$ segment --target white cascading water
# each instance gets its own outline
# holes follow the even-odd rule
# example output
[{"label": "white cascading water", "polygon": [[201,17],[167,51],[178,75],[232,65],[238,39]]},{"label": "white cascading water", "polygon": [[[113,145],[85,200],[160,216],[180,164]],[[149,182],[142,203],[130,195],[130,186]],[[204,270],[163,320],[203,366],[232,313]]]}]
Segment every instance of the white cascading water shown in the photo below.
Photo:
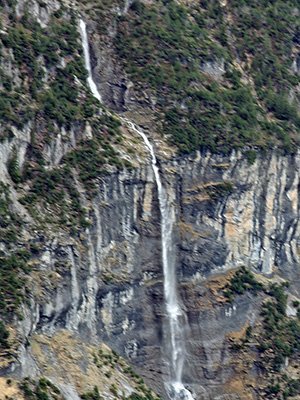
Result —
[{"label": "white cascading water", "polygon": [[170,368],[170,373],[169,380],[164,383],[168,394],[171,399],[185,399],[192,400],[193,398],[190,392],[186,389],[182,383],[182,374],[185,356],[185,344],[183,328],[186,321],[186,317],[179,305],[176,288],[177,284],[175,266],[175,249],[173,245],[173,220],[171,210],[169,206],[166,192],[162,185],[156,158],[153,147],[144,132],[133,123],[125,118],[122,118],[128,125],[142,137],[146,146],[151,154],[152,166],[158,191],[159,205],[161,217],[161,230],[162,256],[164,279],[164,291],[169,329],[169,332],[165,333],[165,342],[168,363]]},{"label": "white cascading water", "polygon": [[85,22],[82,20],[80,20],[80,25],[79,23],[81,35],[84,54],[85,66],[88,72],[88,76],[87,81],[93,95],[96,98],[102,103],[102,99],[100,94],[94,81],[93,82],[92,74],[90,58],[89,48],[87,35],[86,26]]},{"label": "white cascading water", "polygon": [[[176,284],[175,257],[175,251],[172,238],[173,232],[173,221],[170,208],[168,204],[166,193],[162,185],[156,158],[153,147],[144,132],[133,123],[125,118],[120,118],[141,136],[151,156],[153,170],[158,191],[159,205],[161,216],[161,230],[162,256],[164,279],[164,293],[168,320],[169,332],[165,336],[167,359],[170,371],[168,380],[165,384],[166,390],[170,398],[176,400],[193,400],[193,396],[184,386],[182,382],[182,374],[185,355],[184,336],[183,329],[186,319],[185,315],[180,307],[177,296]],[[89,74],[88,83],[94,96],[101,102],[101,96],[92,78],[88,43],[86,29],[86,24],[80,19],[80,28],[84,50],[85,64]]]}]

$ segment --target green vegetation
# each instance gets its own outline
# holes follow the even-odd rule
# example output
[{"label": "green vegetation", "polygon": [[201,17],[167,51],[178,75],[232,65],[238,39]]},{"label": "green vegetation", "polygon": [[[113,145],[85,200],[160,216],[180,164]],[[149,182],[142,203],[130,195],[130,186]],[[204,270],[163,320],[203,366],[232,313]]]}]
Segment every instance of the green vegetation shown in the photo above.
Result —
[{"label": "green vegetation", "polygon": [[111,392],[114,396],[118,397],[118,392],[117,388],[115,384],[113,384],[110,386],[110,390]]},{"label": "green vegetation", "polygon": [[6,244],[14,243],[17,239],[17,234],[20,233],[20,229],[23,223],[22,219],[14,212],[12,211],[11,206],[12,201],[11,201],[9,193],[9,186],[4,184],[0,181],[0,240]]},{"label": "green vegetation", "polygon": [[[101,175],[108,173],[106,169],[109,165],[122,169],[126,163],[120,160],[118,151],[111,146],[112,138],[121,138],[120,123],[115,117],[104,115],[91,119],[92,138],[81,138],[75,147],[71,149],[62,159],[59,166],[51,169],[47,168],[43,155],[36,143],[36,134],[32,138],[32,144],[27,154],[27,159],[24,164],[20,180],[23,184],[22,189],[26,184],[26,190],[22,191],[23,195],[19,200],[29,211],[39,224],[51,223],[69,230],[74,233],[79,229],[88,227],[90,223],[88,219],[88,210],[81,206],[80,194],[78,190],[78,179],[83,184],[87,192],[87,197],[92,198],[97,192],[97,184]],[[44,207],[43,213],[39,213],[37,205]],[[126,167],[131,169],[131,165],[127,160]]]},{"label": "green vegetation", "polygon": [[17,153],[15,147],[12,152],[12,154],[8,161],[7,165],[7,169],[10,175],[10,176],[14,183],[19,183],[22,181],[22,177],[19,169],[17,157]]},{"label": "green vegetation", "polygon": [[[71,122],[86,118],[86,105],[78,99],[79,92],[75,80],[75,75],[85,86],[86,73],[81,55],[81,45],[76,27],[76,17],[71,12],[69,17],[59,18],[53,14],[50,25],[47,29],[42,28],[26,11],[24,15],[19,21],[11,20],[7,29],[7,33],[0,33],[0,44],[3,49],[2,56],[5,60],[10,50],[13,55],[13,68],[19,72],[20,84],[16,83],[1,70],[0,75],[3,81],[3,89],[0,93],[0,119],[4,122],[21,128],[30,120],[39,121],[39,128],[42,122],[41,118],[47,122],[54,121],[59,125],[70,126]],[[68,63],[63,67],[59,66],[63,57],[69,57]],[[45,72],[47,68],[47,76]]]},{"label": "green vegetation", "polygon": [[209,186],[205,187],[205,191],[210,197],[211,201],[218,201],[220,198],[230,194],[233,192],[234,188],[231,182],[227,182],[223,181],[225,182],[218,182]]},{"label": "green vegetation", "polygon": [[23,393],[25,400],[62,400],[62,396],[60,396],[60,390],[53,384],[48,380],[43,377],[37,382],[26,377],[21,383],[20,388]]},{"label": "green vegetation", "polygon": [[107,164],[114,165],[119,169],[123,169],[123,165],[121,161],[118,157],[118,153],[109,143],[109,138],[115,136],[120,137],[121,133],[119,129],[120,122],[112,117],[108,116],[103,116],[100,120],[93,123],[93,127],[95,130],[95,139],[81,141],[75,150],[70,152],[61,162],[78,169],[80,178],[87,190],[95,189],[95,184],[93,180],[99,177],[100,171],[105,172],[104,166]]},{"label": "green vegetation", "polygon": [[247,151],[246,150],[245,155],[247,160],[250,165],[253,165],[255,162],[256,158],[256,154],[255,150],[251,149]]},{"label": "green vegetation", "polygon": [[[188,202],[194,199],[197,200],[199,193],[203,199],[207,200],[211,203],[218,201],[223,197],[230,195],[234,190],[233,184],[229,181],[218,181],[214,182],[211,182],[200,185],[187,190],[192,196],[187,196]],[[218,169],[223,169],[223,166],[214,166]]]},{"label": "green vegetation", "polygon": [[[254,163],[256,148],[266,149],[280,144],[286,152],[293,152],[298,142],[299,119],[296,106],[297,93],[290,102],[290,92],[298,83],[298,76],[290,71],[288,62],[293,56],[293,47],[298,45],[299,22],[293,11],[294,2],[259,2],[235,1],[230,3],[225,11],[233,17],[234,22],[231,27],[234,41],[228,40],[226,15],[217,0],[200,2],[186,7],[173,1],[162,1],[147,5],[137,0],[131,5],[128,15],[117,17],[118,28],[114,44],[119,60],[138,89],[150,89],[157,97],[157,116],[161,130],[182,154],[200,148],[227,153],[233,148],[256,147],[245,153],[249,163]],[[35,130],[44,132],[44,143],[57,132],[57,127],[62,126],[70,130],[72,124],[89,119],[98,111],[100,104],[90,95],[86,85],[86,76],[75,14],[64,6],[52,15],[49,27],[43,29],[26,10],[22,18],[17,19],[13,10],[10,18],[5,20],[6,33],[0,34],[1,57],[6,60],[10,51],[13,55],[13,66],[21,79],[14,80],[1,69],[0,76],[3,88],[0,92],[0,117],[8,127],[1,135],[1,139],[10,138],[9,124],[20,128],[30,120],[36,122]],[[103,20],[111,20],[111,7],[124,6],[117,1],[106,0],[102,3],[92,1],[85,7],[92,17],[102,22],[97,25],[101,34],[106,35]],[[224,62],[226,72],[221,79],[214,79],[203,72],[205,63],[219,64]],[[235,46],[244,65],[240,71],[233,64]],[[12,179],[19,183],[20,176],[13,174],[17,171],[11,159]],[[118,157],[110,156],[110,164],[121,166]],[[254,80],[255,88],[244,83],[245,76]],[[268,112],[272,114],[274,121],[267,117]]]},{"label": "green vegetation", "polygon": [[[299,76],[292,74],[289,68],[293,58],[293,47],[299,45],[299,20],[295,13],[295,7],[299,7],[298,1],[284,1],[280,0],[275,2],[268,0],[262,2],[257,0],[251,1],[245,1],[235,0],[230,2],[229,7],[234,19],[232,26],[232,30],[239,56],[246,64],[254,78],[255,86],[260,98],[264,97],[272,87],[285,91],[299,83]],[[250,62],[249,55],[253,56]],[[287,115],[281,115],[285,118]]]},{"label": "green vegetation", "polygon": [[240,58],[245,64],[245,69],[254,81],[256,94],[266,110],[272,113],[278,121],[274,133],[281,142],[284,149],[289,152],[293,151],[294,145],[298,144],[299,130],[299,116],[297,110],[297,104],[299,97],[295,89],[299,82],[299,74],[292,73],[291,67],[294,56],[294,49],[299,46],[299,20],[294,12],[299,3],[295,1],[263,1],[243,1],[235,0],[229,4],[230,11],[233,16],[232,32],[235,38],[236,47]]},{"label": "green vegetation", "polygon": [[267,394],[266,398],[272,398],[275,393],[278,398],[286,399],[300,394],[300,386],[298,381],[286,375],[282,369],[286,357],[299,363],[300,337],[300,324],[299,320],[287,318],[286,311],[287,297],[284,292],[286,284],[279,285],[274,284],[265,292],[272,298],[262,304],[263,329],[260,333],[257,339],[258,343],[257,348],[259,354],[257,363],[262,372],[268,379],[268,383],[265,389]]},{"label": "green vegetation", "polygon": [[[101,174],[105,174],[107,166],[113,166],[119,169],[133,167],[128,160],[121,160],[116,149],[122,142],[122,135],[119,128],[121,124],[116,118],[107,115],[98,101],[91,95],[86,83],[87,74],[82,55],[82,44],[77,27],[78,23],[76,15],[73,10],[63,6],[51,15],[48,27],[43,29],[27,10],[25,5],[25,13],[21,18],[3,19],[6,30],[0,33],[0,43],[2,64],[11,59],[13,70],[19,79],[13,79],[0,69],[0,81],[4,83],[0,90],[0,112],[1,128],[0,141],[10,140],[14,137],[12,127],[22,128],[28,121],[32,121],[31,132],[31,143],[27,150],[22,170],[18,164],[17,150],[13,149],[7,163],[9,175],[19,191],[21,204],[26,207],[41,228],[50,223],[68,230],[72,233],[89,226],[87,210],[82,207],[77,187],[78,179],[83,184],[90,198],[96,194],[96,184]],[[58,134],[63,145],[73,137],[76,142],[56,167],[51,169],[46,154],[56,141]],[[0,229],[0,234],[8,243],[16,240],[15,229],[9,229],[8,224],[4,232]],[[0,3],[0,16],[6,12],[5,4]],[[87,128],[92,135],[86,135]]]},{"label": "green vegetation", "polygon": [[17,214],[11,211],[11,202],[9,194],[9,188],[2,183],[0,183],[0,241],[10,250],[6,252],[2,251],[0,253],[0,308],[2,316],[7,316],[16,311],[18,307],[25,298],[26,291],[25,293],[26,274],[31,271],[27,263],[32,253],[25,247],[21,248],[21,241],[18,247],[14,248],[12,246],[17,244],[18,237],[20,237],[20,232],[23,222]]},{"label": "green vegetation", "polygon": [[[151,390],[145,390],[145,395],[140,394],[135,392],[130,395],[130,396],[126,397],[123,395],[119,395],[115,384],[112,384],[110,388],[111,393],[115,396],[116,399],[131,400],[156,400],[154,399],[158,398],[153,396]],[[83,394],[80,396],[82,400],[102,400],[103,398],[100,394],[99,390],[97,386],[94,386],[93,390]]]},{"label": "green vegetation", "polygon": [[[117,398],[128,400],[154,400],[158,397],[154,395],[151,389],[147,388],[144,384],[144,380],[132,369],[125,360],[121,358],[117,352],[113,350],[107,353],[100,349],[97,354],[93,353],[93,363],[100,369],[104,368],[102,369],[106,377],[113,380],[113,371],[117,365],[118,370],[122,370],[124,374],[126,374],[134,385],[136,392],[125,398],[124,395],[119,395],[117,387],[113,382],[110,387],[110,391]],[[97,400],[102,399],[99,392],[98,387],[94,387],[94,390],[81,395],[82,400]]]},{"label": "green vegetation", "polygon": [[[50,225],[53,230],[63,229],[73,235],[90,226],[91,222],[88,208],[82,206],[82,195],[79,190],[83,186],[86,190],[88,199],[97,194],[97,184],[109,165],[119,169],[132,167],[128,160],[122,161],[116,148],[123,141],[119,121],[112,116],[107,115],[98,101],[91,95],[86,83],[87,74],[82,55],[82,45],[77,26],[77,17],[71,9],[63,6],[51,16],[47,28],[43,28],[26,9],[26,1],[24,16],[16,17],[13,5],[0,1],[1,30],[0,35],[0,54],[2,70],[0,67],[0,143],[11,141],[14,137],[15,127],[19,129],[25,128],[30,130],[31,141],[27,149],[23,164],[19,165],[18,160],[19,150],[16,146],[12,148],[6,165],[7,170],[17,192],[19,202],[26,208],[33,218],[36,229],[46,231]],[[9,346],[5,323],[13,317],[22,318],[18,310],[21,304],[28,301],[29,294],[27,274],[31,271],[29,260],[39,254],[39,245],[23,241],[22,234],[28,227],[14,210],[11,203],[9,186],[0,182],[0,240],[1,244],[0,261],[0,318],[0,347],[7,350]],[[56,145],[57,140],[64,149],[70,148],[53,168],[53,160],[48,160],[49,149]],[[41,380],[36,390],[27,382],[28,390],[34,392],[32,399],[50,397]],[[12,11],[12,18],[7,17],[8,6]]]},{"label": "green vegetation", "polygon": [[86,393],[81,395],[81,399],[86,400],[100,400],[104,399],[100,396],[99,390],[97,386],[94,386],[93,391],[89,392]]},{"label": "green vegetation", "polygon": [[259,290],[263,290],[264,286],[256,280],[253,274],[244,267],[237,270],[232,278],[231,278],[229,283],[225,286],[224,290],[224,294],[228,302],[233,302],[237,294],[241,295],[246,291],[251,291],[256,295]]},{"label": "green vegetation", "polygon": [[[71,230],[77,227],[86,227],[90,225],[86,219],[87,215],[87,210],[81,206],[79,193],[75,184],[74,178],[69,167],[58,168],[51,170],[45,170],[44,166],[38,167],[28,164],[24,170],[24,182],[30,181],[31,187],[27,194],[19,200],[21,204],[27,207],[32,214],[41,224],[50,222]],[[46,209],[43,214],[37,214],[34,205],[43,203],[49,211],[49,216]]]},{"label": "green vegetation", "polygon": [[284,292],[290,283],[272,284],[267,287],[256,281],[252,273],[242,267],[234,275],[224,289],[227,298],[230,303],[234,300],[234,296],[243,294],[246,290],[256,294],[260,291],[264,298],[261,308],[262,325],[247,326],[245,336],[241,339],[230,344],[233,351],[244,352],[248,354],[250,350],[256,354],[254,363],[260,375],[260,379],[263,383],[260,390],[264,391],[264,398],[271,398],[286,399],[300,394],[300,386],[299,381],[287,376],[282,368],[287,357],[294,362],[299,363],[300,339],[300,320],[286,317],[287,296]]},{"label": "green vegetation", "polygon": [[23,302],[26,297],[26,278],[25,276],[30,270],[26,262],[29,256],[27,252],[19,250],[14,252],[8,256],[0,255],[0,299],[1,315],[8,316],[16,312],[19,305]]},{"label": "green vegetation", "polygon": [[4,323],[0,319],[0,351],[2,351],[5,349],[9,349],[10,347],[10,345],[8,341],[9,336],[9,332],[6,328]]},{"label": "green vegetation", "polygon": [[[297,110],[298,93],[295,89],[299,81],[298,75],[289,70],[294,54],[292,50],[300,44],[298,39],[299,23],[295,10],[299,3],[278,1],[253,2],[235,0],[223,8],[217,0],[182,5],[172,1],[158,1],[149,5],[137,0],[131,6],[128,13],[118,17],[118,27],[114,42],[114,46],[120,62],[135,85],[136,90],[143,91],[148,88],[156,97],[157,120],[162,133],[168,137],[171,143],[178,146],[179,153],[185,153],[201,148],[207,148],[214,152],[228,153],[233,149],[250,148],[245,154],[250,165],[255,161],[256,151],[260,149],[265,150],[278,146],[288,153],[294,152],[299,142],[299,116]],[[93,9],[93,14],[108,15],[113,2],[109,1],[102,4],[101,10]],[[210,64],[215,70],[213,77],[205,72]],[[242,60],[238,69],[234,61],[237,57]],[[227,37],[228,27],[231,31],[232,40]],[[99,27],[99,33],[104,34],[103,27]],[[247,79],[255,84],[245,83]],[[233,22],[229,24],[228,15]]]},{"label": "green vegetation", "polygon": [[[285,152],[293,153],[299,143],[300,118],[297,111],[299,96],[296,89],[299,82],[299,75],[291,70],[291,65],[299,46],[299,21],[295,8],[299,4],[294,1],[284,2],[236,0],[221,8],[219,0],[202,0],[197,3],[179,4],[172,0],[146,4],[138,0],[132,3],[128,12],[123,15],[112,15],[117,6],[123,8],[125,3],[115,0],[106,0],[100,3],[96,1],[84,2],[83,7],[91,18],[102,22],[97,24],[100,35],[107,36],[105,22],[115,18],[117,22],[117,32],[114,39],[114,47],[120,63],[139,91],[150,90],[155,96],[159,130],[176,146],[181,154],[201,148],[217,152],[227,153],[234,149],[245,148],[245,156],[250,164],[254,163],[257,151],[280,146]],[[12,17],[4,21],[7,32],[0,35],[3,58],[8,57],[8,51],[13,52],[13,64],[19,71],[21,85],[4,72],[0,71],[3,88],[0,95],[0,118],[6,122],[20,127],[30,120],[37,122],[36,128],[44,131],[44,141],[48,140],[51,127],[63,126],[70,130],[72,124],[92,118],[99,109],[99,103],[88,93],[80,39],[78,35],[76,15],[64,6],[52,14],[49,27],[43,29],[26,10],[21,19],[12,12]],[[119,159],[112,154],[109,163],[121,167]],[[214,73],[206,73],[210,65]]]},{"label": "green vegetation", "polygon": [[155,398],[151,393],[150,389],[145,395],[142,395],[138,393],[133,393],[125,399],[130,400],[154,400]]},{"label": "green vegetation", "polygon": [[7,351],[11,346],[8,340],[9,334],[5,326],[5,320],[14,316],[22,317],[18,313],[18,308],[27,298],[28,293],[26,287],[26,275],[30,272],[30,268],[27,263],[31,256],[31,252],[26,246],[22,244],[22,240],[20,239],[23,222],[19,216],[11,210],[11,201],[9,193],[9,187],[0,182],[0,241],[5,251],[0,250],[0,342],[0,348],[3,354],[9,355]]},{"label": "green vegetation", "polygon": [[[28,162],[25,166],[25,179],[33,177],[37,167],[31,163],[36,162],[41,167],[46,165],[42,152],[61,131],[62,126],[66,131],[66,139],[70,136],[69,130],[79,128],[82,134],[88,120],[93,126],[93,132],[96,137],[97,146],[83,140],[69,157],[69,163],[73,166],[78,162],[81,177],[86,187],[91,188],[90,180],[94,179],[105,163],[121,168],[131,168],[130,162],[120,161],[118,152],[112,149],[111,143],[121,143],[122,139],[119,129],[120,123],[115,118],[105,115],[99,115],[99,110],[103,109],[98,100],[91,95],[86,83],[87,74],[82,55],[82,43],[77,29],[78,21],[73,11],[63,6],[51,16],[49,26],[43,29],[26,10],[25,5],[25,12],[22,18],[6,21],[6,33],[0,33],[0,39],[1,57],[3,64],[10,58],[9,54],[13,54],[12,61],[12,67],[20,79],[14,80],[0,69],[0,81],[4,83],[2,91],[0,85],[0,119],[3,126],[0,141],[13,138],[11,125],[21,128],[29,121],[33,122],[32,133],[32,142],[26,158]],[[18,184],[22,182],[23,178],[18,165],[15,149],[7,163],[9,173],[14,183]],[[45,171],[38,170],[36,175],[32,194],[38,191],[41,179],[45,177]],[[61,200],[61,194],[56,193],[52,197]],[[98,149],[103,146],[102,154],[96,154]],[[5,12],[0,7],[0,15]],[[48,183],[52,180],[50,175]]]}]

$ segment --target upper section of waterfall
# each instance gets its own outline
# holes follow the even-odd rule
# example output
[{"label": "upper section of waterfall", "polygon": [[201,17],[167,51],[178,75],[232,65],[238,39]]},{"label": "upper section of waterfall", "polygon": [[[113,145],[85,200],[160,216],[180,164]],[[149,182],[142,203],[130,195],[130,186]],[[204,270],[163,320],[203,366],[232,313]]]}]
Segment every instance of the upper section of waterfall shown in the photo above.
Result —
[{"label": "upper section of waterfall", "polygon": [[102,101],[101,94],[100,94],[94,81],[92,77],[92,72],[90,58],[89,48],[87,35],[86,26],[85,22],[81,19],[79,24],[82,40],[83,49],[84,53],[85,65],[88,72],[88,76],[87,81],[90,88],[94,97],[98,99],[101,103]]}]

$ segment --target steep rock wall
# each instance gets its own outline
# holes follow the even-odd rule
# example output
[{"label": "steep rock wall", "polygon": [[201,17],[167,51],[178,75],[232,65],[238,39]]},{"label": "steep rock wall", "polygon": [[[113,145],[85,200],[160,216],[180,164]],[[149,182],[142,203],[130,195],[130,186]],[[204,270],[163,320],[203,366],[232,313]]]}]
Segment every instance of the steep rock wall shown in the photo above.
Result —
[{"label": "steep rock wall", "polygon": [[[174,235],[177,250],[176,261],[180,298],[189,322],[186,327],[187,353],[183,380],[199,399],[217,398],[221,393],[237,395],[233,389],[226,389],[226,384],[235,370],[226,338],[231,331],[240,331],[247,323],[252,324],[257,320],[259,312],[259,299],[250,295],[239,297],[231,306],[212,301],[210,281],[231,269],[244,265],[267,278],[292,280],[291,293],[298,295],[299,258],[298,253],[299,239],[298,226],[299,214],[298,195],[300,159],[298,155],[287,157],[274,153],[258,158],[252,166],[239,152],[226,157],[205,153],[190,157],[162,162],[160,166],[164,184],[172,207],[175,226]],[[93,200],[90,214],[91,226],[77,236],[66,237],[62,234],[49,237],[38,237],[43,249],[33,262],[42,281],[33,294],[30,308],[24,308],[24,321],[19,322],[19,329],[23,337],[42,332],[50,336],[64,328],[87,340],[98,343],[103,341],[130,361],[154,389],[164,395],[163,376],[168,372],[163,350],[164,340],[168,340],[166,328],[161,258],[160,221],[156,187],[151,166],[146,165],[133,171],[124,171],[102,177],[97,196]],[[28,354],[23,354],[13,367],[15,376],[28,376]],[[36,284],[35,277],[32,273],[32,283]],[[30,368],[33,375],[38,372]]]},{"label": "steep rock wall", "polygon": [[[287,278],[294,279],[298,276],[295,267],[299,262],[298,248],[299,244],[299,235],[298,231],[299,213],[298,187],[299,183],[299,155],[286,157],[273,153],[260,156],[252,166],[239,155],[233,153],[230,158],[212,157],[208,155],[200,156],[198,161],[185,160],[180,166],[182,183],[181,187],[182,217],[187,224],[192,226],[195,232],[201,235],[190,236],[191,241],[184,239],[182,245],[181,262],[184,277],[190,276],[193,280],[194,274],[198,272],[205,278],[220,268],[224,269],[240,265],[246,265],[266,274],[272,274],[278,268]],[[227,190],[232,193],[221,195],[217,194],[218,201],[214,201],[210,196],[212,187],[218,188],[218,182],[225,182],[231,185]],[[195,254],[201,254],[201,259]]]},{"label": "steep rock wall", "polygon": [[[189,158],[173,162],[165,168],[171,171],[176,171],[179,197],[177,205],[180,209],[180,216],[178,226],[178,277],[180,284],[180,292],[189,322],[186,333],[187,341],[187,356],[185,368],[185,379],[198,398],[219,398],[221,393],[234,395],[229,383],[234,375],[235,367],[227,345],[226,338],[229,333],[240,331],[246,323],[253,325],[259,316],[259,300],[250,296],[242,296],[230,306],[214,303],[218,291],[213,289],[213,277],[223,273],[229,269],[244,265],[270,280],[286,279],[291,282],[290,291],[299,297],[299,231],[298,227],[299,215],[299,155],[286,157],[273,153],[259,157],[252,166],[238,153],[232,153],[230,157],[213,156],[208,153],[198,154],[195,159]],[[257,376],[258,370],[253,370],[253,377]],[[252,398],[253,394],[247,393],[246,398]],[[239,390],[234,393],[244,397]]]}]

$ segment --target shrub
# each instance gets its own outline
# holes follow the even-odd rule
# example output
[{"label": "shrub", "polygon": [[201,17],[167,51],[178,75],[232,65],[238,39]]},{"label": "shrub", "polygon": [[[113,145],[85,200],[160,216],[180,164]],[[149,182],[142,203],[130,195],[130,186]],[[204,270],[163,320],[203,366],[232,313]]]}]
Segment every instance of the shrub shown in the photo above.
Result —
[{"label": "shrub", "polygon": [[251,149],[247,151],[246,151],[245,155],[247,160],[250,165],[253,165],[255,162],[256,158],[256,154],[255,150]]},{"label": "shrub", "polygon": [[264,286],[260,283],[256,281],[253,274],[249,271],[247,271],[245,267],[241,267],[234,275],[230,280],[230,282],[225,286],[225,290],[224,295],[229,299],[233,299],[236,294],[243,294],[246,290],[250,290],[256,295],[259,290],[263,290]]},{"label": "shrub", "polygon": [[6,329],[4,324],[3,321],[0,320],[0,348],[2,349],[6,349],[10,348],[10,344],[9,344],[7,339],[9,338],[9,333],[7,329]]},{"label": "shrub", "polygon": [[11,156],[8,160],[7,167],[9,174],[14,183],[18,183],[22,182],[22,176],[20,172],[18,162],[16,149],[14,148]]}]

